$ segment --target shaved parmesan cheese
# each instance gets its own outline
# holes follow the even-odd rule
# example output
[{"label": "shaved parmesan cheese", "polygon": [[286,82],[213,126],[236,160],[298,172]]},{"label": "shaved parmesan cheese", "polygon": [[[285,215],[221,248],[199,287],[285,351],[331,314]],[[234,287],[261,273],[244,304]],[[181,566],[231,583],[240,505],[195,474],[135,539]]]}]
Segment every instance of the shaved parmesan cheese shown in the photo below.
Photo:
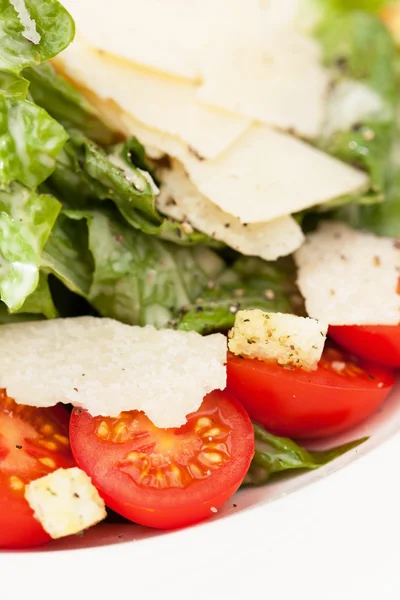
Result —
[{"label": "shaved parmesan cheese", "polygon": [[186,153],[181,159],[191,180],[200,192],[222,209],[246,223],[266,222],[334,199],[344,195],[360,193],[368,188],[369,180],[367,175],[291,136],[274,131],[263,125],[255,125],[250,128],[225,152],[213,160],[201,161]]},{"label": "shaved parmesan cheese", "polygon": [[[239,23],[237,29],[232,29],[230,38],[223,37],[215,46],[212,53],[204,53],[202,63],[202,71],[204,82],[199,91],[199,97],[211,105],[216,106],[284,130],[293,130],[301,136],[314,139],[319,133],[323,119],[330,76],[329,71],[322,66],[320,60],[320,46],[316,41],[293,30],[266,28],[261,21],[248,28]],[[227,60],[235,67],[227,68]]]},{"label": "shaved parmesan cheese", "polygon": [[111,319],[88,317],[81,317],[0,326],[0,360],[2,364],[0,384],[17,403],[41,407],[54,405],[60,402],[86,408],[91,415],[117,416],[123,411],[142,410],[157,427],[178,427],[185,423],[188,414],[198,409],[205,395],[215,389],[224,389],[226,382],[226,339],[221,333],[204,337],[194,332],[157,330],[151,326],[141,327],[126,325]]},{"label": "shaved parmesan cheese", "polygon": [[179,164],[175,163],[172,170],[164,170],[160,175],[162,181],[161,192],[156,201],[160,211],[176,220],[189,222],[193,227],[228,245],[239,252],[246,255],[258,256],[266,260],[274,260],[281,256],[288,255],[301,246],[304,240],[302,230],[294,219],[289,216],[282,217],[268,223],[242,224],[240,220],[223,211],[198,192],[186,175],[183,169]]},{"label": "shaved parmesan cheese", "polygon": [[145,125],[178,138],[189,146],[189,150],[204,157],[209,158],[216,156],[230,145],[249,125],[250,120],[201,104],[196,94],[196,87],[190,83],[152,72],[96,51],[76,41],[72,44],[57,58],[57,62],[69,77],[88,87],[96,94],[104,99],[112,98],[121,109]]},{"label": "shaved parmesan cheese", "polygon": [[59,469],[26,485],[25,492],[25,497],[34,514],[36,520],[40,522],[44,530],[54,539],[79,533],[105,519],[107,515],[104,502],[87,474],[78,467],[67,469]]},{"label": "shaved parmesan cheese", "polygon": [[19,19],[21,24],[24,28],[22,35],[28,40],[37,45],[40,43],[41,37],[37,30],[36,26],[36,22],[32,19],[29,13],[24,0],[10,0],[10,2],[18,14]]},{"label": "shaved parmesan cheese", "polygon": [[266,313],[257,309],[239,311],[236,316],[234,327],[229,333],[229,350],[234,354],[260,360],[276,362],[281,365],[288,365],[309,370],[315,370],[321,357],[327,333],[328,324],[309,318],[305,318],[289,314],[275,313]]},{"label": "shaved parmesan cheese", "polygon": [[71,13],[76,21],[77,31],[93,46],[124,58],[160,71],[195,80],[199,73],[196,67],[198,51],[202,44],[206,34],[206,25],[212,19],[213,13],[209,10],[211,3],[217,4],[219,0],[203,0],[199,2],[184,0],[145,0],[113,0],[112,8],[114,15],[119,15],[117,32],[110,24],[110,4],[96,0],[63,0],[63,4]]},{"label": "shaved parmesan cheese", "polygon": [[396,325],[400,319],[400,297],[397,292],[400,263],[400,251],[393,240],[353,230],[343,223],[328,222],[321,225],[317,231],[308,235],[305,244],[294,254],[298,269],[298,286],[304,298],[308,314],[312,317],[325,320],[332,325],[365,325],[369,324]]},{"label": "shaved parmesan cheese", "polygon": [[350,130],[353,125],[364,121],[371,118],[381,120],[386,118],[387,109],[381,96],[369,86],[361,82],[349,79],[345,79],[337,83],[333,88],[330,94],[327,109],[326,119],[323,128],[323,134],[329,136],[337,131],[343,131]]},{"label": "shaved parmesan cheese", "polygon": [[[158,71],[174,75],[194,81],[201,76],[199,60],[204,52],[212,54],[215,41],[218,37],[222,37],[226,28],[245,19],[258,20],[263,12],[268,16],[273,7],[272,21],[287,22],[289,16],[283,17],[279,6],[283,0],[269,0],[267,7],[259,5],[259,0],[246,0],[245,5],[242,0],[145,0],[113,0],[112,8],[115,15],[120,15],[117,32],[110,24],[110,6],[97,0],[64,0],[63,4],[71,12],[76,22],[78,32],[93,46],[136,63],[144,65]],[[292,4],[294,0],[284,0],[284,3]]]}]

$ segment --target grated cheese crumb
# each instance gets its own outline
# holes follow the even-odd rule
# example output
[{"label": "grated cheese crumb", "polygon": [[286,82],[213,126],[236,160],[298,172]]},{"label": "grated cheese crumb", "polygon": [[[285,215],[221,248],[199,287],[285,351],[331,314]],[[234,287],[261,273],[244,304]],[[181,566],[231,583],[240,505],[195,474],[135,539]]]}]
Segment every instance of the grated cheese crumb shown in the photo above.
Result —
[{"label": "grated cheese crumb", "polygon": [[305,243],[295,254],[295,259],[298,269],[297,283],[304,298],[308,315],[314,318],[325,320],[331,325],[365,325],[369,324],[396,325],[400,318],[400,296],[397,291],[400,263],[400,251],[393,239],[378,237],[372,234],[353,230],[344,223],[336,222],[326,222],[321,224],[318,230],[308,235]]},{"label": "grated cheese crumb", "polygon": [[302,368],[308,370],[315,370],[321,357],[327,333],[327,325],[310,318],[305,318],[289,314],[275,313],[267,313],[257,309],[239,311],[236,316],[234,327],[229,333],[229,350],[236,355],[267,361],[274,361],[283,366],[290,366]]},{"label": "grated cheese crumb", "polygon": [[131,326],[106,318],[80,317],[0,326],[0,360],[2,364],[0,384],[17,403],[33,406],[52,406],[60,402],[88,409],[90,414],[116,417],[123,411],[142,410],[157,427],[178,427],[186,423],[186,416],[199,408],[205,395],[215,389],[224,389],[226,384],[226,338],[221,333],[204,337],[194,332],[158,330],[151,326],[141,327]]},{"label": "grated cheese crumb", "polygon": [[107,515],[104,502],[87,474],[78,467],[67,469],[59,469],[45,476],[30,482],[25,489],[25,497],[34,514],[36,520],[40,522],[46,532],[54,539],[79,533],[105,519]]}]

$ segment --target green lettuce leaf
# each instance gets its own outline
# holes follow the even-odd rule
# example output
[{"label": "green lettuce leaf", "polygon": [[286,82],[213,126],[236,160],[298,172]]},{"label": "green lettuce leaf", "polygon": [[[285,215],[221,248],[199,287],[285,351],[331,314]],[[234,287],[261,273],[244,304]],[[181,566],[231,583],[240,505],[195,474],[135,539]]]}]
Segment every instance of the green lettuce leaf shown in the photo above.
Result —
[{"label": "green lettuce leaf", "polygon": [[48,281],[48,275],[40,271],[38,284],[34,292],[27,297],[24,303],[19,310],[12,314],[20,314],[27,313],[31,315],[42,315],[48,319],[56,318],[58,316],[58,312],[54,304]]},{"label": "green lettuce leaf", "polygon": [[254,429],[256,446],[255,453],[252,463],[243,483],[243,485],[262,485],[268,482],[272,476],[285,471],[300,470],[313,470],[328,463],[356,447],[364,442],[369,438],[364,438],[324,451],[307,451],[288,438],[279,437],[271,434],[258,424],[254,424]]},{"label": "green lettuce leaf", "polygon": [[[319,145],[323,150],[344,161],[368,172],[371,177],[371,190],[363,200],[367,202],[382,200],[388,175],[388,164],[392,146],[397,100],[396,81],[398,58],[394,41],[384,25],[373,15],[366,12],[332,13],[328,12],[328,17],[322,20],[317,29],[316,34],[323,47],[325,64],[336,71],[337,82],[348,79],[357,81],[367,86],[378,95],[382,102],[382,111],[354,124],[351,130],[341,130],[322,135]],[[353,198],[344,198],[341,203],[347,202]],[[332,205],[325,205],[323,209],[329,209]],[[331,112],[335,112],[334,105]]]},{"label": "green lettuce leaf", "polygon": [[51,116],[68,129],[76,129],[92,140],[103,146],[110,145],[116,141],[116,134],[109,129],[101,120],[97,111],[78,90],[57,73],[50,64],[44,64],[24,70],[24,75],[30,83],[29,91],[34,102],[46,110]]},{"label": "green lettuce leaf", "polygon": [[40,195],[18,184],[13,184],[8,192],[0,191],[0,297],[12,312],[16,311],[21,308],[26,299],[36,288],[39,282],[39,273],[42,251],[61,207],[59,203],[54,197],[46,195]]},{"label": "green lettuce leaf", "polygon": [[155,204],[152,178],[148,171],[149,167],[145,160],[144,150],[136,138],[130,138],[125,143],[110,147],[106,151],[75,130],[69,130],[70,138],[58,158],[55,172],[47,182],[66,206],[79,209],[83,208],[92,209],[109,200],[113,201],[123,217],[131,226],[144,232],[181,245],[205,244],[217,247],[222,245],[205,235],[165,218],[157,211]]},{"label": "green lettuce leaf", "polygon": [[63,127],[48,115],[45,110],[28,101],[10,98],[0,95],[0,187],[5,188],[14,180],[18,181],[29,187],[34,188],[48,178],[56,166],[56,158],[67,139],[67,135]]},{"label": "green lettuce leaf", "polygon": [[202,334],[207,334],[217,331],[225,331],[233,327],[236,312],[241,309],[251,309],[258,308],[266,311],[277,312],[302,312],[301,300],[294,282],[295,273],[293,265],[290,260],[281,260],[273,263],[269,263],[256,258],[242,257],[236,261],[232,268],[224,272],[220,277],[213,281],[201,293],[192,304],[185,306],[173,324],[180,330],[194,330]]},{"label": "green lettuce leaf", "polygon": [[90,290],[92,284],[94,267],[93,259],[88,247],[88,233],[86,223],[69,219],[65,214],[60,213],[42,253],[41,265],[45,271],[52,274],[56,277],[72,292],[86,298],[89,296]]},{"label": "green lettuce leaf", "polygon": [[12,73],[4,71],[0,71],[0,95],[10,98],[17,99],[25,99],[27,94],[29,85],[29,81]]},{"label": "green lettuce leaf", "polygon": [[55,56],[67,47],[74,37],[75,31],[73,19],[64,7],[56,0],[25,0],[25,5],[30,16],[40,37],[39,43],[34,43],[25,37],[27,33],[16,10],[10,0],[0,0],[0,70],[8,71],[18,74],[25,68],[39,64]]},{"label": "green lettuce leaf", "polygon": [[48,283],[48,278],[47,274],[40,272],[38,285],[36,289],[26,300],[18,311],[11,313],[3,302],[0,303],[0,324],[24,322],[35,320],[57,318],[59,315],[53,301],[52,295]]},{"label": "green lettuce leaf", "polygon": [[59,278],[68,289],[86,298],[100,315],[117,319],[130,324],[152,324],[158,327],[167,326],[181,308],[191,302],[224,268],[224,262],[211,250],[203,246],[184,247],[168,243],[133,229],[106,203],[103,208],[92,210],[68,210],[59,217],[43,253],[42,263],[44,268]]}]

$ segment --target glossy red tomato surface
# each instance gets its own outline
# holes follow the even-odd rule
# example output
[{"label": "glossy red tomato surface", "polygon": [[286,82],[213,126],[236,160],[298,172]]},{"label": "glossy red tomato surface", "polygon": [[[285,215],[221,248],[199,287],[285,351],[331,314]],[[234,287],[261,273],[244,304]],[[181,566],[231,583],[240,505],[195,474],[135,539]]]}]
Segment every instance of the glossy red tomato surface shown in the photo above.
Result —
[{"label": "glossy red tomato surface", "polygon": [[254,454],[254,434],[252,424],[245,410],[239,402],[225,392],[216,391],[206,396],[199,410],[189,416],[186,424],[179,429],[160,429],[154,426],[144,414],[136,411],[122,413],[118,418],[91,417],[85,410],[73,409],[70,425],[71,447],[77,463],[90,477],[108,506],[118,513],[135,522],[147,526],[165,529],[177,528],[192,524],[210,516],[232,496],[242,483]]},{"label": "glossy red tomato surface", "polygon": [[252,419],[265,426],[269,431],[278,435],[301,439],[325,437],[337,434],[362,422],[382,404],[395,383],[395,377],[392,370],[367,363],[351,357],[346,353],[332,347],[327,347],[317,369],[313,372],[295,368],[285,368],[276,364],[243,358],[229,354],[227,367],[228,381],[227,390],[241,401]]},{"label": "glossy red tomato surface", "polygon": [[24,496],[25,485],[31,481],[47,474],[58,468],[69,468],[75,464],[70,451],[68,437],[68,428],[69,416],[63,407],[45,408],[37,408],[18,405],[1,390],[0,395],[0,548],[23,548],[43,544],[51,539],[36,519]]},{"label": "glossy red tomato surface", "polygon": [[394,326],[388,326],[380,325],[374,326],[330,326],[328,335],[340,345],[356,355],[373,362],[395,368],[400,367],[400,325]]}]

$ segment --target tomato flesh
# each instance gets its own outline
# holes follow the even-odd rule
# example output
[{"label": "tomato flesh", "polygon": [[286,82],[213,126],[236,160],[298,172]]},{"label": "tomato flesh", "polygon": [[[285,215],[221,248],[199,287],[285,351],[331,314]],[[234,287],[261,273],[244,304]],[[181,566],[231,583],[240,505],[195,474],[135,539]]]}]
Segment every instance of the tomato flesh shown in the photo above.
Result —
[{"label": "tomato flesh", "polygon": [[68,438],[68,414],[62,407],[46,408],[37,408],[18,405],[6,394],[5,390],[0,390],[0,548],[21,548],[39,545],[47,542],[50,538],[33,516],[33,512],[24,497],[25,485],[31,481],[49,473],[58,468],[67,468],[74,465]]},{"label": "tomato flesh", "polygon": [[379,325],[373,326],[331,326],[329,329],[329,336],[344,348],[365,359],[390,367],[396,368],[400,367],[400,325],[392,326]]},{"label": "tomato flesh", "polygon": [[200,409],[188,417],[187,423],[179,429],[160,429],[154,426],[144,414],[134,411],[123,413],[117,418],[92,417],[85,410],[73,409],[70,426],[71,447],[78,466],[88,473],[107,505],[116,512],[139,524],[156,528],[169,529],[187,526],[210,516],[234,494],[244,479],[254,453],[254,434],[252,424],[244,408],[233,398],[224,392],[217,391],[206,396]]},{"label": "tomato flesh", "polygon": [[383,402],[395,383],[394,373],[390,370],[361,361],[331,346],[327,346],[317,370],[309,372],[301,369],[285,368],[277,364],[242,358],[229,353],[227,367],[227,390],[241,401],[252,419],[263,425],[270,431],[278,435],[301,439],[319,438],[338,434],[362,422],[376,410]]}]

